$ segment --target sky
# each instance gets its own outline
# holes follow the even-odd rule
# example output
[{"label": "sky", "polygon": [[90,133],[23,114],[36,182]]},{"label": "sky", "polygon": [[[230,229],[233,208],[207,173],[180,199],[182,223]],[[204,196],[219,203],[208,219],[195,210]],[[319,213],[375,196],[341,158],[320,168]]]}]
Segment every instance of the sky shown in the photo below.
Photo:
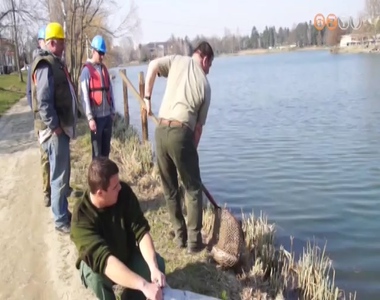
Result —
[{"label": "sky", "polygon": [[[282,26],[291,27],[296,23],[312,20],[316,14],[321,13],[326,16],[331,13],[340,16],[350,16],[357,17],[364,9],[364,0],[236,0],[230,1],[224,0],[134,0],[138,7],[138,13],[141,20],[141,33],[138,43],[159,42],[168,40],[172,34],[178,37],[186,37],[193,38],[198,34],[209,36],[215,35],[223,36],[226,27],[234,34],[238,30],[241,35],[249,35],[254,24],[258,30],[262,31],[266,25],[278,27]],[[120,4],[123,3],[123,8],[128,10],[129,4],[124,0],[118,0]]]}]

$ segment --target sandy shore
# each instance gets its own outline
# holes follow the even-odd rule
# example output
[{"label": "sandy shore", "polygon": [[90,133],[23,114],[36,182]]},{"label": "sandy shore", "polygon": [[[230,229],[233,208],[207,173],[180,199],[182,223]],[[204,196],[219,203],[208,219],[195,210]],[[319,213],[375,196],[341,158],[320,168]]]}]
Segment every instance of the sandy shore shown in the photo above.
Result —
[{"label": "sandy shore", "polygon": [[20,299],[37,300],[66,299],[77,300],[95,299],[89,291],[82,287],[78,272],[75,268],[76,251],[68,236],[61,236],[55,232],[51,209],[43,206],[41,167],[39,163],[39,148],[33,133],[32,115],[25,99],[23,99],[11,108],[0,120],[0,167],[2,176],[0,185],[0,255],[1,259],[0,290],[0,299]]}]

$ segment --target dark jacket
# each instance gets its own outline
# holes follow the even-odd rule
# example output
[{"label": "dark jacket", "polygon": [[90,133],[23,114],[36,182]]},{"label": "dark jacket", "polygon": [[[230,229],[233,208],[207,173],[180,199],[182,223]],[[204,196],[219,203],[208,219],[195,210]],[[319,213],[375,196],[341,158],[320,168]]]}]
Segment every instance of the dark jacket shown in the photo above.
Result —
[{"label": "dark jacket", "polygon": [[108,257],[113,255],[125,264],[128,264],[131,254],[137,249],[138,245],[144,236],[150,229],[148,222],[144,216],[136,196],[127,183],[121,181],[121,187],[116,204],[110,207],[103,209],[98,209],[91,203],[88,190],[84,195],[76,204],[73,210],[71,226],[71,239],[74,243],[79,253],[79,255],[76,265],[78,269],[82,259],[95,273],[104,274]]},{"label": "dark jacket", "polygon": [[53,130],[59,127],[64,128],[73,127],[75,130],[78,113],[78,108],[77,101],[67,69],[61,59],[55,56],[50,52],[46,50],[41,50],[38,54],[33,62],[31,69],[32,79],[34,83],[32,86],[32,108],[35,118],[34,123],[36,130],[43,130],[47,128]]}]

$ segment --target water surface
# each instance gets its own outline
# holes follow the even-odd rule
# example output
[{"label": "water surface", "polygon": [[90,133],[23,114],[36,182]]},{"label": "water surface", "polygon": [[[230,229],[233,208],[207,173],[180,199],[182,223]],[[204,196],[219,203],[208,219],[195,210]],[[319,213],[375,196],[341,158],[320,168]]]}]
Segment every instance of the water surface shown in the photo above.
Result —
[{"label": "water surface", "polygon": [[[302,241],[315,237],[322,247],[326,239],[328,254],[332,259],[337,272],[337,283],[341,288],[358,291],[358,299],[377,299],[380,291],[380,240],[377,235],[380,230],[380,181],[380,55],[332,55],[326,51],[317,51],[256,56],[216,58],[209,77],[212,88],[212,101],[207,122],[199,148],[200,162],[203,181],[220,203],[226,203],[238,212],[242,209],[247,212],[265,212],[278,228],[277,235],[281,237],[293,235]],[[157,78],[152,98],[153,110],[157,113],[165,86],[165,79]],[[141,127],[138,104],[130,92],[131,124]],[[123,112],[121,80],[118,76],[114,81],[116,91],[118,112]],[[128,76],[137,87],[138,71],[146,71],[146,65],[127,68]],[[149,130],[151,141],[154,134],[154,126],[151,121]]]}]

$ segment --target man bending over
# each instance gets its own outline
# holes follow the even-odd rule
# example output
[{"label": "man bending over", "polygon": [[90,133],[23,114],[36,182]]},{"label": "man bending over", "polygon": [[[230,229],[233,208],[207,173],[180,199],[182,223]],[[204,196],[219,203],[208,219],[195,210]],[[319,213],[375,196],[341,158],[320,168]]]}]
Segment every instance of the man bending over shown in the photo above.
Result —
[{"label": "man bending over", "polygon": [[112,288],[114,284],[118,284],[126,288],[124,292],[128,299],[141,299],[162,300],[162,289],[165,285],[165,264],[163,258],[156,253],[150,233],[150,227],[141,209],[136,196],[128,184],[119,180],[119,168],[111,159],[104,157],[95,157],[89,166],[88,175],[88,189],[74,207],[71,226],[71,238],[80,254],[75,267],[79,269],[83,285],[93,290],[98,299],[107,300],[116,299]]}]

